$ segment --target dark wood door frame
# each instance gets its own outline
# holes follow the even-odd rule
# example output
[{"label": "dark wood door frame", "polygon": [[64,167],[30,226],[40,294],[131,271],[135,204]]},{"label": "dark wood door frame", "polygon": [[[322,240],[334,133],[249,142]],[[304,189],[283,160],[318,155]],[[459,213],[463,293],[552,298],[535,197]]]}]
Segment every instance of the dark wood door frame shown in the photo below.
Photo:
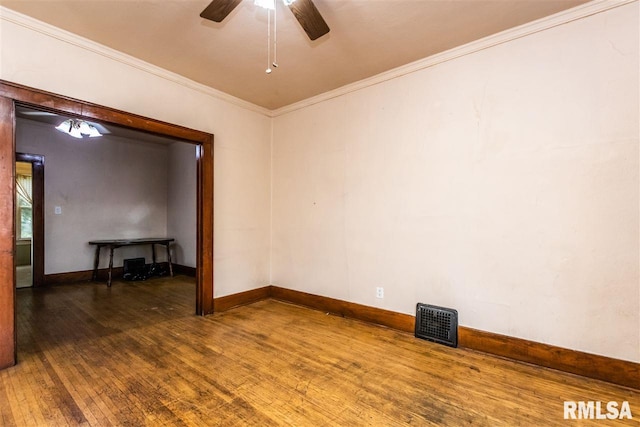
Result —
[{"label": "dark wood door frame", "polygon": [[15,158],[16,162],[22,162],[31,163],[32,167],[32,198],[33,202],[32,211],[32,278],[34,287],[44,286],[44,258],[45,254],[44,249],[44,157],[39,155],[22,153],[16,153]]},{"label": "dark wood door frame", "polygon": [[94,120],[179,139],[196,145],[197,159],[197,236],[196,313],[202,315],[213,313],[213,215],[213,135],[208,133],[152,119],[6,81],[0,79],[0,368],[12,366],[16,361],[15,292],[15,267],[14,263],[15,247],[15,183],[14,179],[15,157],[15,108],[16,104],[51,112]]},{"label": "dark wood door frame", "polygon": [[15,118],[14,111],[14,104],[11,99],[0,97],[0,369],[15,364],[16,356],[15,303],[15,265],[14,261],[15,247],[15,218],[14,214],[15,204],[15,190],[14,171],[15,167],[14,130],[13,123]]}]

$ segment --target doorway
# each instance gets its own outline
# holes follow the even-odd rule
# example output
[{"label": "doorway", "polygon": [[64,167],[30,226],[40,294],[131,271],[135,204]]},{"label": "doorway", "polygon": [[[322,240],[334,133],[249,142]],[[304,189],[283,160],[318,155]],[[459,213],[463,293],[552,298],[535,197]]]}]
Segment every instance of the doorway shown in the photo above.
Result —
[{"label": "doorway", "polygon": [[197,228],[196,293],[195,310],[197,314],[202,315],[213,313],[214,278],[213,271],[213,135],[208,133],[148,118],[6,81],[0,80],[0,182],[6,182],[6,186],[0,186],[0,215],[3,219],[0,223],[0,369],[16,364],[15,283],[15,225],[15,189],[14,176],[15,148],[15,111],[17,105],[113,124],[164,136],[173,137],[195,145],[197,166]]},{"label": "doorway", "polygon": [[31,163],[17,161],[16,164],[16,229],[15,233],[16,239],[16,288],[23,288],[33,286],[32,268],[32,260],[33,216],[32,169]]},{"label": "doorway", "polygon": [[15,178],[15,210],[16,216],[15,220],[16,270],[16,288],[36,287],[44,285],[44,214],[43,210],[44,202],[44,157],[39,155],[20,153],[16,153]]}]

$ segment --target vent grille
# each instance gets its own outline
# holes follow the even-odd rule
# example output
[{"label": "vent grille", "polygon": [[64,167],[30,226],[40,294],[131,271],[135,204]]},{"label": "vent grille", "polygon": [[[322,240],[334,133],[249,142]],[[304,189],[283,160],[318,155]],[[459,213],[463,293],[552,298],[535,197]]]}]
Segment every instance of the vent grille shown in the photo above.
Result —
[{"label": "vent grille", "polygon": [[129,259],[123,259],[123,274],[137,274],[145,269],[145,258],[133,258]]},{"label": "vent grille", "polygon": [[453,347],[457,347],[458,341],[457,337],[458,321],[458,314],[456,310],[419,303],[416,310],[415,337],[424,339]]}]

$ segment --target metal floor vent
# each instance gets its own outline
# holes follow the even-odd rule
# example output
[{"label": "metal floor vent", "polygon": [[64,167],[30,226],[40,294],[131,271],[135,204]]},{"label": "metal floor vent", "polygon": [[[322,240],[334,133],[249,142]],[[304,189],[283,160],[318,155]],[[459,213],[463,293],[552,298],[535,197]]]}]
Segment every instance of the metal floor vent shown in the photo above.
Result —
[{"label": "metal floor vent", "polygon": [[439,343],[453,347],[457,347],[458,343],[457,331],[458,327],[458,314],[456,310],[419,303],[418,302],[416,310],[415,335],[416,337]]}]

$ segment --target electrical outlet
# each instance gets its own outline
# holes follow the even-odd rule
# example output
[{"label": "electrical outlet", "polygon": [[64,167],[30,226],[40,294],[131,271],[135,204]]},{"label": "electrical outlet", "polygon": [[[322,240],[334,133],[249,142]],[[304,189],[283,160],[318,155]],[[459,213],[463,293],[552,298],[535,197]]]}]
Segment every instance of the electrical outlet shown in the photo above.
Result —
[{"label": "electrical outlet", "polygon": [[384,298],[384,288],[382,287],[377,287],[376,290],[376,298]]},{"label": "electrical outlet", "polygon": [[55,206],[54,209],[54,214],[59,215],[63,214],[62,213],[62,208],[59,206]]}]

